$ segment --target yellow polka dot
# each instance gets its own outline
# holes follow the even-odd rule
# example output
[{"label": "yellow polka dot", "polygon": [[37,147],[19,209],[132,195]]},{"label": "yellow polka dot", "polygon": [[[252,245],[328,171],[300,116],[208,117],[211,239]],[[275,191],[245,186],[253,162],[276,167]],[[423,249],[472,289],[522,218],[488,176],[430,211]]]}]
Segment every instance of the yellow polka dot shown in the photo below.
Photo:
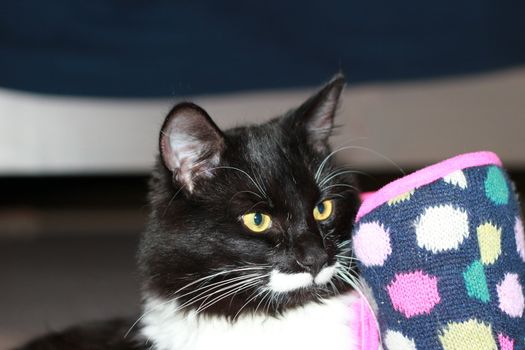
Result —
[{"label": "yellow polka dot", "polygon": [[412,190],[397,196],[393,198],[387,202],[389,206],[392,206],[408,200],[410,199],[413,194],[414,194],[415,190]]},{"label": "yellow polka dot", "polygon": [[484,265],[488,265],[492,264],[497,260],[501,253],[501,229],[488,222],[477,227],[477,232],[479,247],[480,248],[481,260]]},{"label": "yellow polka dot", "polygon": [[498,350],[495,340],[493,336],[491,326],[473,319],[460,323],[450,323],[444,328],[439,336],[439,338],[444,350],[463,350],[467,349],[472,350]]}]

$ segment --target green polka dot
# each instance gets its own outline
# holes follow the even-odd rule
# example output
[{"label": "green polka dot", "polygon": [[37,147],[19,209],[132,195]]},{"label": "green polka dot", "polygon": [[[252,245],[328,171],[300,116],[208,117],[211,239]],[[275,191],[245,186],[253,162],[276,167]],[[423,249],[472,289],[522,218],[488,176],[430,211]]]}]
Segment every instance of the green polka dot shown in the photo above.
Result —
[{"label": "green polka dot", "polygon": [[489,168],[485,182],[485,192],[488,198],[493,202],[498,205],[508,204],[509,194],[509,190],[504,176],[502,172],[499,168],[493,166]]},{"label": "green polka dot", "polygon": [[485,274],[483,266],[481,262],[476,260],[464,271],[463,275],[467,291],[469,297],[477,299],[485,303],[490,302],[490,296],[488,288]]}]

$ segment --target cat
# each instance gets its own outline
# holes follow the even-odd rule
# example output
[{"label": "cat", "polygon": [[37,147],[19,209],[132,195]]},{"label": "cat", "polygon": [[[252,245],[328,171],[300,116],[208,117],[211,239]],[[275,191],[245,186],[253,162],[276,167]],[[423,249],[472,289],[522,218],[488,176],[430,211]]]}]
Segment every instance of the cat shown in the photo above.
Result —
[{"label": "cat", "polygon": [[339,73],[296,109],[262,124],[237,127],[222,132],[203,108],[188,102],[177,104],[169,113],[162,126],[159,139],[159,155],[150,180],[149,202],[151,210],[146,230],[141,240],[138,256],[144,303],[143,314],[137,319],[124,319],[79,326],[38,339],[21,348],[26,350],[143,349],[169,350],[228,349],[315,349],[348,350],[357,349],[356,339],[352,339],[348,323],[353,319],[349,306],[354,297],[355,273],[350,245],[352,225],[359,203],[356,181],[352,170],[335,166],[334,155],[328,142],[334,128],[334,121],[345,79]]}]

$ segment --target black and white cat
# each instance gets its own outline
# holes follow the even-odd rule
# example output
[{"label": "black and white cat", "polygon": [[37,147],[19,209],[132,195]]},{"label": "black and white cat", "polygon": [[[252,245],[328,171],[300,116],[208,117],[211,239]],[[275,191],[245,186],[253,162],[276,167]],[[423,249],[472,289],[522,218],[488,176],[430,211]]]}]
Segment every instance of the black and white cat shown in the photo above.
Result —
[{"label": "black and white cat", "polygon": [[263,124],[221,131],[203,109],[191,103],[180,103],[171,110],[162,127],[159,143],[160,155],[151,179],[149,198],[152,212],[139,249],[139,268],[143,283],[144,311],[138,320],[120,320],[76,327],[32,342],[22,349],[94,349],[144,349],[167,350],[228,349],[313,349],[350,350],[358,348],[349,329],[352,316],[348,305],[352,302],[352,262],[349,239],[359,201],[352,170],[335,167],[328,140],[334,126],[334,118],[344,83],[343,77],[338,75],[295,110]]}]

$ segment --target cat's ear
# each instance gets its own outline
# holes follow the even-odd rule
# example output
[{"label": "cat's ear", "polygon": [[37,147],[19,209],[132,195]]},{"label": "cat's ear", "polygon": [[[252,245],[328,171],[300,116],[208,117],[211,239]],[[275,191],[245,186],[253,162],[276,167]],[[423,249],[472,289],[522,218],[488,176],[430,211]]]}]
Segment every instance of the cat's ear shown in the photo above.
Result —
[{"label": "cat's ear", "polygon": [[189,193],[193,192],[195,181],[201,177],[212,177],[213,167],[218,166],[225,144],[223,134],[207,113],[200,107],[192,103],[185,102],[177,105],[172,109],[166,118],[162,127],[159,140],[159,146],[162,160],[164,164],[173,174],[175,180]]},{"label": "cat's ear", "polygon": [[294,114],[294,119],[295,127],[299,127],[306,135],[307,140],[314,150],[322,152],[328,148],[328,140],[332,132],[334,125],[334,118],[339,104],[340,96],[345,84],[345,77],[340,73],[336,75],[315,94],[312,96],[298,108]]}]

